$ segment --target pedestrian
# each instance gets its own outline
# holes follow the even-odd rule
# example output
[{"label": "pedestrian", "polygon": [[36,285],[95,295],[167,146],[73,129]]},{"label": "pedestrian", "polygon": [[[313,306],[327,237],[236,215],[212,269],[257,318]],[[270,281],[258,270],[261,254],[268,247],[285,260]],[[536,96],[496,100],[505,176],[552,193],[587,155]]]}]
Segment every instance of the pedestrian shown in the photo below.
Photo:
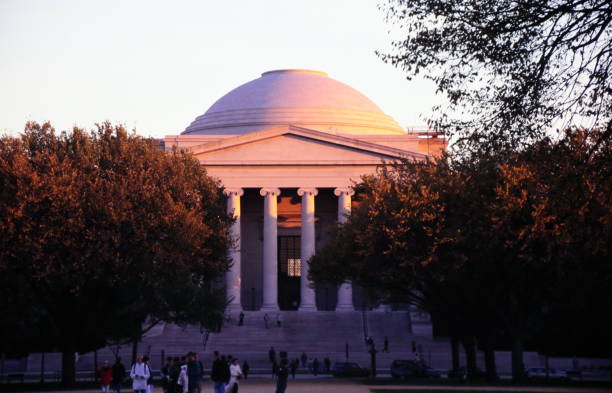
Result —
[{"label": "pedestrian", "polygon": [[180,385],[178,385],[179,378],[181,369],[181,365],[179,357],[174,357],[170,369],[169,373],[170,381],[170,393],[180,393],[182,389]]},{"label": "pedestrian", "polygon": [[284,393],[286,389],[289,371],[287,367],[287,359],[283,358],[279,366],[276,371],[277,378],[276,393]]},{"label": "pedestrian", "polygon": [[214,359],[211,372],[211,380],[213,381],[214,391],[216,393],[225,393],[225,389],[226,385],[229,381],[230,375],[229,367],[226,362],[221,359],[218,351],[213,351]]},{"label": "pedestrian", "polygon": [[248,375],[250,368],[249,363],[245,360],[242,367],[242,371],[245,381],[248,377]]},{"label": "pedestrian", "polygon": [[150,376],[150,370],[144,362],[142,356],[138,356],[135,363],[131,366],[130,377],[132,380],[132,386],[134,393],[147,393],[147,381]]},{"label": "pedestrian", "polygon": [[306,368],[307,356],[304,351],[301,355],[301,360],[302,368]]},{"label": "pedestrian", "polygon": [[282,323],[280,319],[280,315],[278,314],[277,313],[276,319],[276,323],[277,327],[281,328],[280,327],[282,326]]},{"label": "pedestrian", "polygon": [[263,318],[264,320],[265,328],[268,329],[269,327],[268,325],[269,321],[269,317],[267,313],[265,313]]},{"label": "pedestrian", "polygon": [[290,364],[290,371],[293,379],[295,379],[296,372],[299,362],[297,359],[294,359]]},{"label": "pedestrian", "polygon": [[147,383],[147,387],[146,392],[148,393],[152,393],[152,373],[150,367],[150,360],[148,356],[146,355],[144,356],[143,357],[143,362],[148,370],[149,376],[146,383]]},{"label": "pedestrian", "polygon": [[229,367],[230,373],[230,379],[228,384],[226,388],[226,393],[238,393],[239,386],[238,381],[242,375],[242,370],[239,363],[238,359],[234,358],[231,363]]},{"label": "pedestrian", "polygon": [[383,351],[381,352],[385,352],[388,353],[389,351],[389,341],[387,336],[384,337],[383,346]]},{"label": "pedestrian", "polygon": [[239,321],[238,325],[243,327],[244,321],[245,314],[241,311],[239,315]]},{"label": "pedestrian", "polygon": [[276,352],[273,346],[271,346],[268,352],[269,361],[273,363],[276,361]]},{"label": "pedestrian", "polygon": [[108,361],[104,361],[103,366],[98,372],[99,378],[100,376],[101,385],[101,389],[102,393],[109,393],[110,387],[112,381],[113,375],[113,371],[111,367],[110,366]]},{"label": "pedestrian", "polygon": [[177,392],[184,393],[188,393],[189,391],[189,382],[188,369],[188,365],[185,360],[187,358],[183,357],[181,362],[179,375],[178,377],[177,384],[180,388]]},{"label": "pedestrian", "polygon": [[319,371],[319,362],[318,358],[315,357],[314,361],[313,359],[313,372],[314,376],[317,376]]},{"label": "pedestrian", "polygon": [[200,393],[201,389],[201,383],[203,376],[203,366],[196,353],[191,351],[188,356],[187,371],[188,380],[189,386],[189,393]]},{"label": "pedestrian", "polygon": [[122,385],[125,379],[126,371],[124,366],[121,361],[121,357],[117,357],[115,362],[112,368],[112,387],[115,393],[120,393]]},{"label": "pedestrian", "polygon": [[324,359],[324,372],[329,374],[331,366],[331,362],[329,358],[327,357],[325,358]]},{"label": "pedestrian", "polygon": [[170,387],[170,371],[172,364],[172,357],[167,357],[166,359],[166,363],[160,370],[160,375],[162,387],[164,393],[170,393],[171,388]]}]

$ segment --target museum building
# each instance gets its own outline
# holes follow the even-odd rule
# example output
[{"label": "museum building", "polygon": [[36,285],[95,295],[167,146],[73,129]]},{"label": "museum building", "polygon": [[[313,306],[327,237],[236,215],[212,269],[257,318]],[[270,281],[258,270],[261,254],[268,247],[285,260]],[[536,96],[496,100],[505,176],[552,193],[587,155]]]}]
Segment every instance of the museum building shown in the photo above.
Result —
[{"label": "museum building", "polygon": [[230,253],[233,264],[226,277],[227,294],[231,310],[251,310],[350,311],[366,307],[363,296],[348,282],[337,288],[326,285],[310,285],[307,278],[308,260],[326,241],[327,228],[345,220],[351,209],[352,185],[363,175],[375,173],[378,166],[402,158],[424,160],[429,155],[439,154],[446,146],[446,141],[432,132],[407,132],[368,98],[356,90],[317,71],[292,69],[264,72],[261,77],[239,86],[219,99],[203,114],[199,116],[179,135],[166,136],[163,141],[166,149],[178,148],[190,150],[212,176],[220,179],[228,199],[228,210],[237,218],[231,230],[238,241]]}]

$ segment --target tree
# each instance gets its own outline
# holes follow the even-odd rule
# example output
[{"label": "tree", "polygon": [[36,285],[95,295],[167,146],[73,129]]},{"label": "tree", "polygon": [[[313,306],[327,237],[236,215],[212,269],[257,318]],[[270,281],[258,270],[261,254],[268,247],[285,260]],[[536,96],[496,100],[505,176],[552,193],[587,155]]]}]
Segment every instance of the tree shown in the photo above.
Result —
[{"label": "tree", "polygon": [[444,93],[450,103],[440,116],[432,120],[432,126],[457,136],[456,148],[465,155],[466,149],[495,151],[510,147],[524,146],[541,137],[562,119],[565,126],[576,124],[592,128],[608,128],[603,137],[609,138],[612,131],[612,86],[611,82],[612,56],[612,5],[606,0],[532,0],[512,1],[486,0],[477,2],[468,0],[387,0],[380,6],[385,10],[387,21],[395,25],[401,38],[393,42],[393,49],[388,53],[378,53],[383,60],[405,71],[409,79],[421,73],[434,82],[439,92]]},{"label": "tree", "polygon": [[546,138],[523,151],[501,157],[481,156],[479,160],[457,161],[444,157],[437,161],[420,163],[408,161],[382,168],[376,176],[364,178],[356,187],[359,204],[345,225],[338,228],[334,240],[311,260],[310,274],[314,280],[330,280],[337,283],[347,279],[393,297],[403,296],[432,314],[433,319],[447,324],[447,331],[454,341],[462,340],[467,355],[469,375],[475,371],[474,336],[478,337],[485,351],[486,365],[490,378],[496,375],[493,353],[497,331],[511,338],[513,377],[516,381],[523,376],[523,351],[526,341],[540,330],[555,308],[568,309],[568,305],[598,304],[602,311],[612,305],[609,290],[611,284],[610,257],[612,206],[610,187],[611,144],[601,136],[606,130],[571,130],[558,142]]},{"label": "tree", "polygon": [[[10,321],[3,321],[3,329],[44,322],[49,334],[63,354],[63,383],[74,382],[74,353],[102,346],[109,338],[141,336],[144,321],[197,322],[212,324],[226,304],[215,283],[228,268],[226,253],[230,240],[228,229],[232,219],[226,214],[224,200],[218,183],[207,176],[198,161],[182,151],[163,152],[156,142],[127,133],[122,127],[103,123],[90,133],[77,128],[70,133],[56,135],[50,124],[28,123],[20,138],[3,137],[0,142],[0,276],[10,287],[0,306],[0,310],[12,310]],[[16,298],[23,307],[20,311],[11,305]],[[11,337],[22,332],[4,330]]]}]

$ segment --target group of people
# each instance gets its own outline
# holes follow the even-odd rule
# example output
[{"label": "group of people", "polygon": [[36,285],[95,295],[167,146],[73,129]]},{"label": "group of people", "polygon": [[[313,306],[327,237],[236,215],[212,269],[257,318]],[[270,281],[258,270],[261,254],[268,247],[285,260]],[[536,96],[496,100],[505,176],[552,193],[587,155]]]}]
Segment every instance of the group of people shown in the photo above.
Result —
[{"label": "group of people", "polygon": [[[204,378],[204,370],[203,365],[195,352],[190,352],[184,357],[167,357],[165,365],[160,369],[161,382],[164,393],[201,393],[201,385]],[[121,393],[121,389],[127,375],[132,381],[132,388],[134,393],[152,393],[152,372],[149,364],[150,360],[148,356],[138,356],[135,362],[131,367],[128,374],[119,357],[111,368],[107,360],[102,367],[97,371],[100,378],[102,393],[111,393],[111,387],[114,393]],[[239,388],[239,380],[248,376],[250,366],[246,360],[241,367],[238,359],[231,356],[222,356],[218,351],[214,351],[210,378],[213,384],[214,393],[237,393]],[[276,359],[276,352],[271,347],[270,357],[274,364],[273,371],[276,382],[276,393],[285,393],[289,373],[295,378],[296,370],[300,362],[298,358],[290,362],[283,355],[278,363]]]},{"label": "group of people", "polygon": [[[126,377],[126,370],[119,356],[111,368],[108,361],[104,361],[103,365],[98,371],[98,376],[100,379],[102,393],[110,393],[111,388],[116,393],[120,393],[121,389]],[[148,356],[139,356],[131,367],[129,375],[133,382],[132,385],[134,393],[152,393],[152,375],[149,363],[150,360]]]}]

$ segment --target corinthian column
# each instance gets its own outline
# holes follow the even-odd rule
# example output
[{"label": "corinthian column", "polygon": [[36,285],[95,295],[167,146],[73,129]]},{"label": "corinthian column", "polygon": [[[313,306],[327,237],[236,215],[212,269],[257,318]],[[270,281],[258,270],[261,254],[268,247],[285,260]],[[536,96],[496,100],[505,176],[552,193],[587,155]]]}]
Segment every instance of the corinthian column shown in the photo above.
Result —
[{"label": "corinthian column", "polygon": [[300,283],[301,290],[300,311],[316,311],[316,301],[314,289],[310,287],[310,282],[308,279],[308,273],[309,269],[308,260],[314,255],[315,251],[315,197],[318,193],[317,188],[300,188],[297,193],[302,197],[301,206],[301,278]]},{"label": "corinthian column", "polygon": [[277,198],[280,194],[280,189],[276,188],[261,188],[260,195],[265,197],[264,204],[264,213],[263,236],[264,243],[263,248],[263,300],[262,311],[278,311],[278,272],[277,239]]},{"label": "corinthian column", "polygon": [[[350,188],[335,188],[334,193],[338,198],[338,223],[345,223],[351,211],[351,197],[355,192]],[[336,311],[354,311],[354,308],[352,300],[352,286],[350,282],[342,283],[338,290],[338,299]]]},{"label": "corinthian column", "polygon": [[228,214],[233,215],[235,220],[230,229],[231,237],[235,242],[229,251],[229,256],[232,262],[232,266],[226,274],[226,293],[229,303],[229,310],[234,311],[242,310],[241,303],[241,223],[240,219],[241,215],[240,198],[244,193],[242,188],[235,189],[225,189],[224,193],[228,196],[227,207]]}]

